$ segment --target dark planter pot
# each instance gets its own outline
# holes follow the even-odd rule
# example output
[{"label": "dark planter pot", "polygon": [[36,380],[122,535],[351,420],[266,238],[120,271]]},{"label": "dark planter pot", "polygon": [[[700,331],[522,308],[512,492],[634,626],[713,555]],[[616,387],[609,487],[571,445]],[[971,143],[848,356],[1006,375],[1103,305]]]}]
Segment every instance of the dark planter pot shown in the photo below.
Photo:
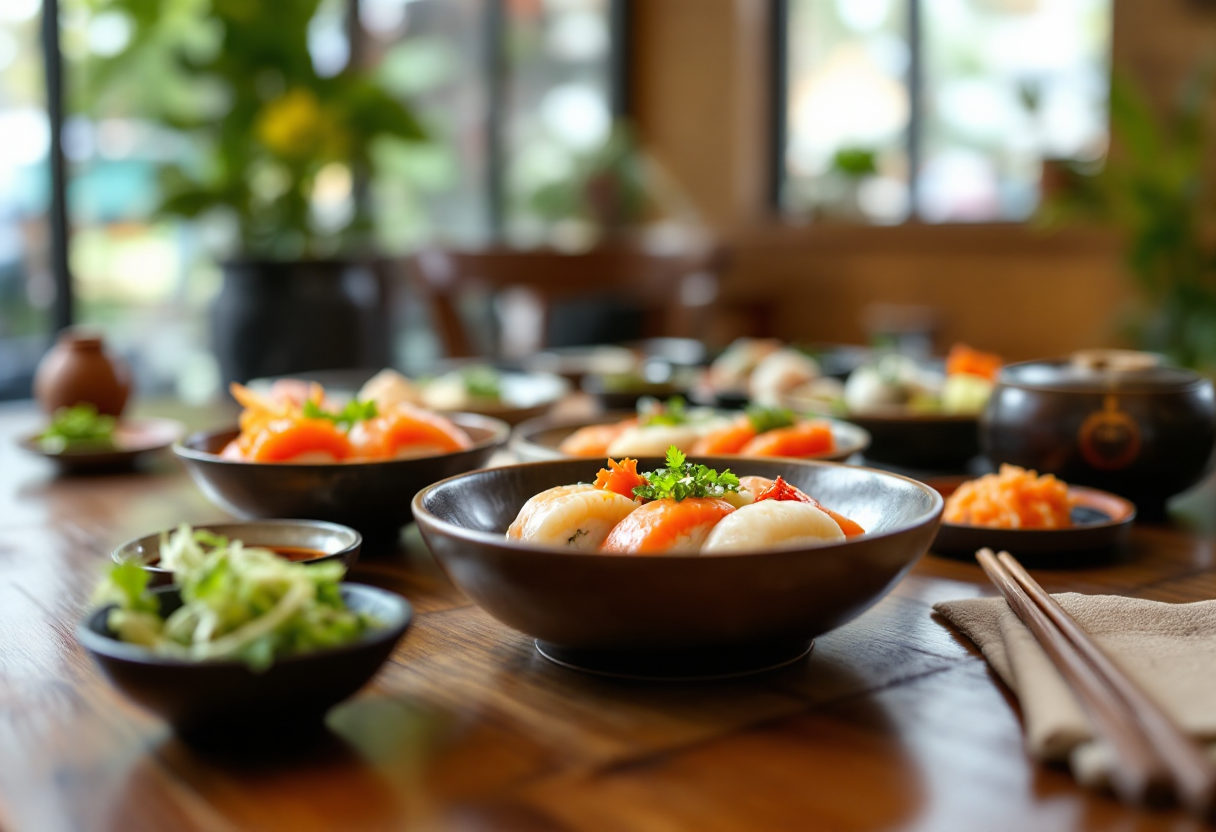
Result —
[{"label": "dark planter pot", "polygon": [[383,271],[368,264],[339,261],[304,261],[292,262],[234,261],[223,265],[223,284],[211,312],[212,340],[225,385],[232,381],[245,382],[252,378],[324,370],[383,367],[391,363],[390,283]]}]

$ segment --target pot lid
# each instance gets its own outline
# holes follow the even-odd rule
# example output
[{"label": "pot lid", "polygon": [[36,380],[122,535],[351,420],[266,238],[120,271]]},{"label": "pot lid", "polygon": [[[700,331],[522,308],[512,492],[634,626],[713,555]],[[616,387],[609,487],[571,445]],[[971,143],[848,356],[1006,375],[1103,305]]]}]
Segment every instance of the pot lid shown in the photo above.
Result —
[{"label": "pot lid", "polygon": [[1002,369],[998,380],[1003,385],[1034,389],[1068,392],[1091,393],[1118,391],[1130,393],[1163,393],[1183,391],[1208,382],[1205,377],[1193,371],[1165,364],[1163,357],[1157,354],[1122,350],[1086,350],[1065,359],[1031,361],[1008,365]]}]

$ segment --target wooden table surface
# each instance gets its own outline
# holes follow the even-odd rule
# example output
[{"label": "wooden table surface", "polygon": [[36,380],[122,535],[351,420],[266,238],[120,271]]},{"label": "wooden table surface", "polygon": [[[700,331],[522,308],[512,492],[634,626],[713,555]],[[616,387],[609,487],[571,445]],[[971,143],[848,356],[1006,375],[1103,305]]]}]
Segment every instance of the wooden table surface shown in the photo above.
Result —
[{"label": "wooden table surface", "polygon": [[[1137,812],[1076,786],[1066,771],[1038,767],[1023,752],[1017,706],[974,649],[930,613],[935,600],[993,594],[977,566],[928,555],[887,598],[854,622],[819,639],[810,658],[780,671],[729,683],[651,684],[608,681],[554,666],[536,654],[529,639],[491,620],[450,585],[410,528],[399,551],[363,560],[351,577],[404,593],[419,612],[414,626],[372,684],[329,714],[327,735],[303,749],[256,748],[225,752],[192,750],[174,737],[165,724],[118,696],[78,646],[72,633],[111,548],[125,539],[184,522],[222,518],[168,456],[138,474],[60,478],[49,464],[14,447],[13,438],[38,420],[29,406],[0,407],[0,830],[19,831],[232,829],[689,830],[1145,830],[1194,828],[1181,814]],[[1167,524],[1136,526],[1128,559],[1106,568],[1036,573],[1049,589],[1126,595],[1177,602],[1216,597],[1213,540],[1216,492],[1209,485],[1181,499]]]}]

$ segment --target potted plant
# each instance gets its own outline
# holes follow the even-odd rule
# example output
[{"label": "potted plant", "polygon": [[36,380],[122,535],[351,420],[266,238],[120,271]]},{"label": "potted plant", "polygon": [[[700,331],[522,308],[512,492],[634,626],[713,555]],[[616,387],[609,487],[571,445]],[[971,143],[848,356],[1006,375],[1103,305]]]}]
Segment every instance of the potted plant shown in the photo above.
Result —
[{"label": "potted plant", "polygon": [[1124,236],[1127,266],[1145,302],[1130,323],[1131,334],[1143,348],[1164,353],[1178,363],[1211,374],[1216,372],[1216,207],[1209,167],[1213,79],[1211,68],[1206,66],[1189,78],[1175,106],[1162,118],[1130,80],[1117,75],[1112,82],[1110,102],[1112,149],[1099,168],[1073,164],[1055,169],[1055,195],[1046,200],[1038,218],[1047,228],[1078,220],[1098,221],[1115,227]]},{"label": "potted plant", "polygon": [[124,21],[130,33],[124,48],[86,64],[82,87],[88,111],[125,114],[153,124],[182,149],[161,162],[159,215],[226,220],[239,242],[223,265],[224,283],[212,311],[213,344],[226,380],[318,369],[377,365],[388,361],[387,282],[370,268],[370,221],[360,185],[375,171],[377,141],[425,141],[425,133],[409,107],[389,94],[369,72],[350,62],[321,73],[309,48],[309,30],[315,23],[321,0],[214,0],[210,4],[179,0],[93,0],[91,13]]}]

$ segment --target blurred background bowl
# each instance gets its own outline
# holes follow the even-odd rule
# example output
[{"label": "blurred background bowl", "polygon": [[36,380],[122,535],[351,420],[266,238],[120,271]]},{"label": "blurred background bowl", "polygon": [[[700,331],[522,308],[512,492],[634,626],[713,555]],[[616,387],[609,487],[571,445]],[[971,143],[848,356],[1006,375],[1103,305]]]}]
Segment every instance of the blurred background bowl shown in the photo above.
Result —
[{"label": "blurred background bowl", "polygon": [[[355,530],[339,524],[313,520],[285,520],[279,519],[210,524],[191,527],[196,531],[204,531],[233,540],[241,540],[246,546],[268,548],[290,560],[298,560],[310,564],[340,561],[349,569],[357,560],[362,544],[362,536]],[[128,541],[112,550],[112,559],[116,562],[133,559],[142,563],[145,570],[150,573],[152,587],[173,583],[173,572],[159,566],[161,539],[176,530],[167,529]],[[303,559],[291,556],[291,552],[282,550],[307,550],[320,555]]]},{"label": "blurred background bowl", "polygon": [[[171,723],[177,731],[190,735],[201,731],[237,734],[258,732],[277,727],[300,730],[315,728],[329,708],[354,694],[373,677],[410,625],[413,614],[410,604],[397,594],[375,587],[343,582],[339,589],[349,609],[370,614],[380,624],[351,644],[276,660],[270,667],[257,673],[239,661],[189,662],[157,656],[145,647],[116,640],[106,622],[111,605],[92,611],[77,628],[77,637],[112,683],[129,698]],[[154,588],[164,616],[181,606],[177,587]]]},{"label": "blurred background bowl", "polygon": [[448,454],[396,460],[321,464],[261,463],[223,459],[218,453],[239,433],[237,427],[195,434],[173,448],[205,495],[219,507],[241,518],[306,518],[343,524],[378,537],[395,530],[410,521],[410,496],[432,482],[485,465],[496,450],[506,445],[511,428],[499,419],[479,415],[457,413],[449,418],[468,433],[475,444],[469,449]]},{"label": "blurred background bowl", "polygon": [[[834,544],[747,554],[631,556],[568,552],[506,541],[504,533],[526,500],[550,487],[589,480],[597,464],[590,460],[531,463],[472,472],[430,486],[414,498],[414,513],[423,537],[456,586],[499,621],[538,640],[538,649],[560,662],[594,670],[653,676],[714,675],[772,666],[804,654],[813,638],[849,621],[880,599],[927,549],[937,530],[944,501],[936,491],[913,480],[877,471],[818,462],[711,457],[700,461],[719,470],[728,466],[741,475],[780,476],[865,527],[869,533]],[[639,468],[651,469],[662,464],[659,458],[642,458]]]}]

